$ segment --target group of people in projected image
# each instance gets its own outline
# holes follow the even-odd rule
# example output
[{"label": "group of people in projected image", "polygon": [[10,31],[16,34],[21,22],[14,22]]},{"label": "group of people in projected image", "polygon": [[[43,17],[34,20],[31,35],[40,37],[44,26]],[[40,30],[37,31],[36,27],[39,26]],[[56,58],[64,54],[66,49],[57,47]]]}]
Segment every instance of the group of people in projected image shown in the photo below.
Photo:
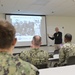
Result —
[{"label": "group of people in projected image", "polygon": [[21,36],[19,35],[23,36],[27,36],[27,35],[31,36],[35,34],[34,27],[34,23],[32,22],[28,22],[28,24],[25,20],[24,22],[20,21],[18,22],[17,20],[14,24],[14,25],[16,29],[16,36]]},{"label": "group of people in projected image", "polygon": [[15,21],[14,24],[16,31],[16,36],[32,36],[36,34],[40,35],[40,25],[41,27],[40,23],[35,21],[36,22],[32,22],[28,21],[30,22],[24,21],[25,22],[19,21]]},{"label": "group of people in projected image", "polygon": [[[13,21],[13,24],[16,30],[16,36],[19,42],[20,41],[25,41],[26,40],[30,41],[31,40],[34,35],[41,35],[41,22],[37,21],[39,20],[29,21],[20,21],[16,19],[17,20]],[[26,37],[25,38],[25,36],[26,36]],[[30,36],[30,37],[29,38],[29,36]],[[30,40],[29,40],[29,39],[30,39]]]}]

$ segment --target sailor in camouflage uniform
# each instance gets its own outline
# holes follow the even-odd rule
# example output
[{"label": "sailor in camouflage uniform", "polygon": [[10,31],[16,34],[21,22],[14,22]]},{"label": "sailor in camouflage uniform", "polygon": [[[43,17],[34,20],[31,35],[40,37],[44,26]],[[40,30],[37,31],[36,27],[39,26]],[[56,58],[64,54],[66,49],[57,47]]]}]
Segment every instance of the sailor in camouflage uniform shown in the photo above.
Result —
[{"label": "sailor in camouflage uniform", "polygon": [[38,75],[39,73],[37,69],[38,68],[36,68],[32,65],[29,63],[24,61],[17,57],[14,57],[12,54],[13,49],[16,43],[15,33],[15,29],[14,28],[8,21],[4,21],[0,20],[0,75]]},{"label": "sailor in camouflage uniform", "polygon": [[37,35],[36,34],[33,38],[32,43],[31,41],[31,46],[32,48],[30,50],[22,51],[20,55],[20,58],[24,60],[25,61],[32,63],[34,65],[39,65],[48,64],[48,61],[49,55],[47,51],[39,49],[41,44],[41,37]]},{"label": "sailor in camouflage uniform", "polygon": [[75,44],[73,44],[71,43],[72,37],[72,35],[68,33],[67,33],[64,38],[65,43],[62,47],[59,52],[59,63],[60,65],[64,65],[67,64],[67,59],[71,56],[75,56]]}]

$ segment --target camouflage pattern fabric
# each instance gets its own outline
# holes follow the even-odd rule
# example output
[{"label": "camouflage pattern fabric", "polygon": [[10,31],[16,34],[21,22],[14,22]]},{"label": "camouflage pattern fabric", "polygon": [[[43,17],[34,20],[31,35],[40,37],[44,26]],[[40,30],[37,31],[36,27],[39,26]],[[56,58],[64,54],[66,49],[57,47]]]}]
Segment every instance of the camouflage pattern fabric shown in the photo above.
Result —
[{"label": "camouflage pattern fabric", "polygon": [[66,43],[65,43],[61,49],[59,51],[59,64],[62,65],[67,64],[67,59],[71,56],[75,56],[75,44],[73,44],[70,42]]},{"label": "camouflage pattern fabric", "polygon": [[0,52],[0,75],[38,75],[37,72],[38,72],[37,68],[36,68],[32,65],[27,62],[24,61],[17,57],[12,56],[12,55],[5,52]]},{"label": "camouflage pattern fabric", "polygon": [[32,63],[34,65],[35,65],[48,64],[48,60],[49,56],[48,52],[47,52],[43,50],[35,49],[36,48],[29,50],[28,50],[21,52],[20,57],[22,60]]}]

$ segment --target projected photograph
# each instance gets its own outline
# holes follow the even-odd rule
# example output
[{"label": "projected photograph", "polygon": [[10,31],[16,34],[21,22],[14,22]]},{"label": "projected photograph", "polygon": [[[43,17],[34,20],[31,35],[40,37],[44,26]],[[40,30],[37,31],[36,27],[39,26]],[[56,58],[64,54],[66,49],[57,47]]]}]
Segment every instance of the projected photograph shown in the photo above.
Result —
[{"label": "projected photograph", "polygon": [[20,42],[27,41],[31,41],[33,36],[36,35],[40,35],[41,37],[41,23],[42,17],[38,16],[14,16],[16,15],[12,16],[11,14],[10,18],[12,22],[12,23],[14,26],[16,30],[16,37],[19,42],[22,41]]}]

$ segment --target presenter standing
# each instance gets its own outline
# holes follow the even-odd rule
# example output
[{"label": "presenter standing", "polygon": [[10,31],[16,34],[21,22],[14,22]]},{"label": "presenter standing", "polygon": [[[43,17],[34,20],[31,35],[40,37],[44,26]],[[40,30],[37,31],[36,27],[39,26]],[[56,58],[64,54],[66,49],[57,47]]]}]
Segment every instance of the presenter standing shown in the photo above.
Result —
[{"label": "presenter standing", "polygon": [[61,49],[60,48],[61,43],[62,45],[62,32],[60,32],[58,27],[56,27],[55,30],[56,31],[53,35],[52,38],[48,33],[48,37],[52,40],[55,40],[54,45],[55,43],[55,50]]}]

